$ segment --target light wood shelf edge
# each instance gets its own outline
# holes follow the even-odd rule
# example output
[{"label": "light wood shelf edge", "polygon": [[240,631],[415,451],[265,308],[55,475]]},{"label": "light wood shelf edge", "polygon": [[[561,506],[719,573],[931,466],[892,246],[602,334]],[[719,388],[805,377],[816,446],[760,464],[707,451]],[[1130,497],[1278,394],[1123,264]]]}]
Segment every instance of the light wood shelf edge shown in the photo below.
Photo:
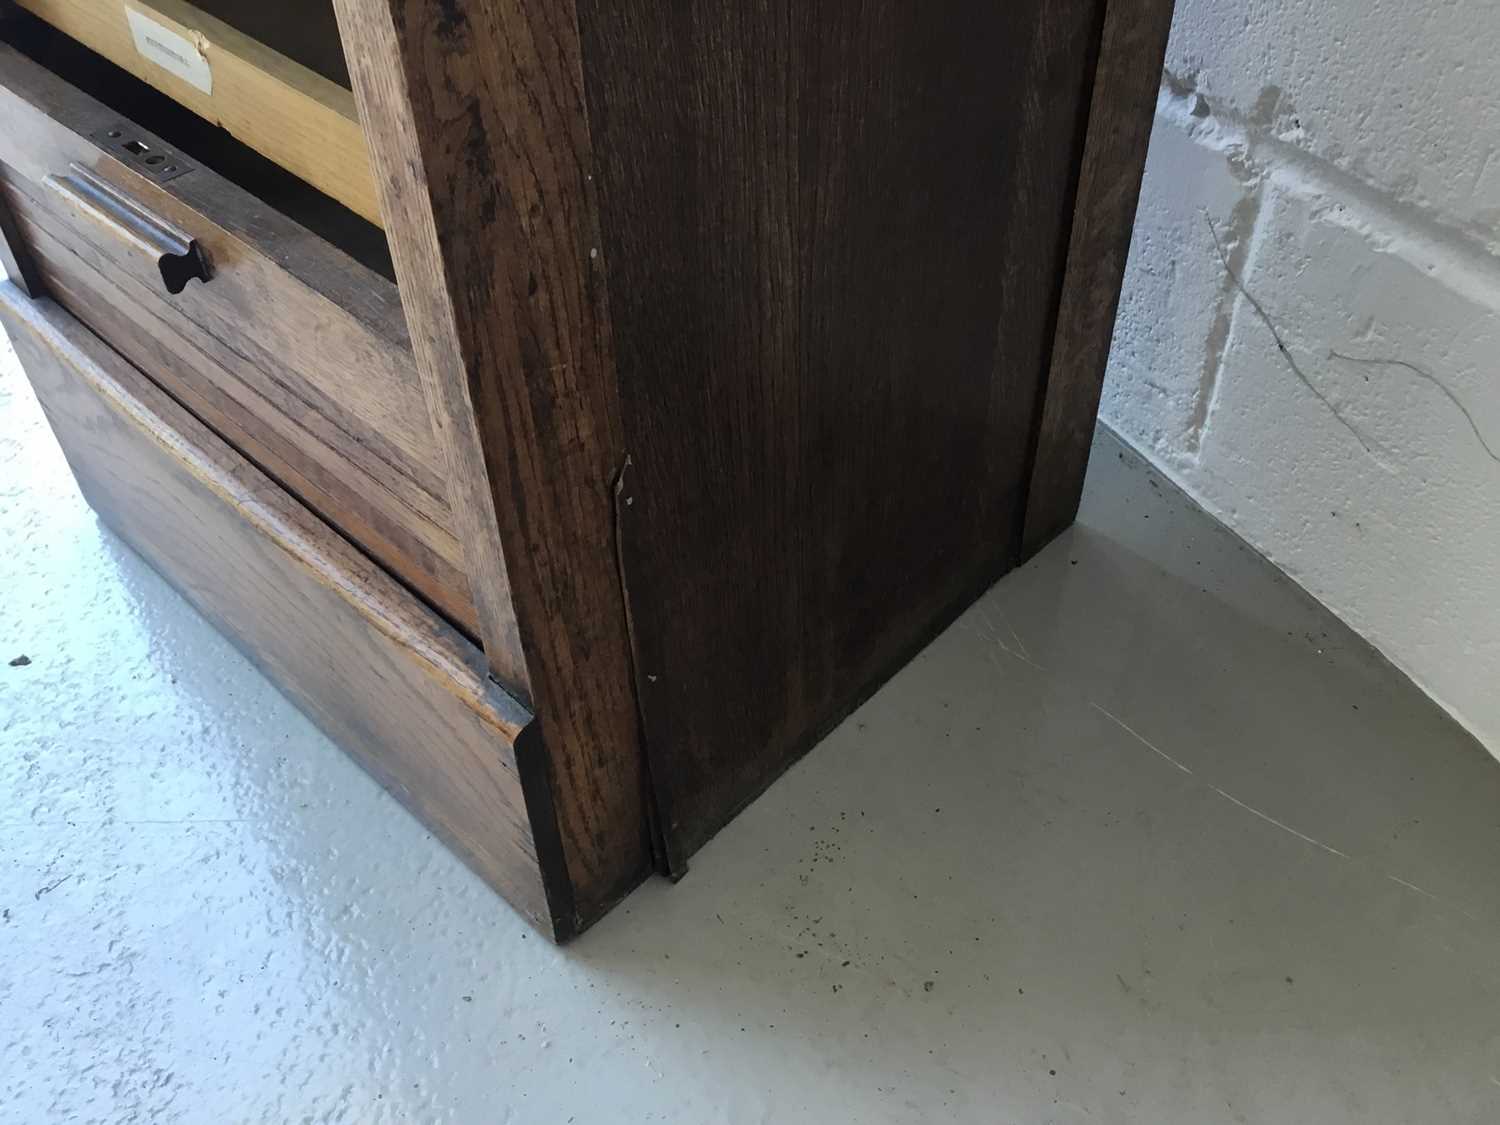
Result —
[{"label": "light wood shelf edge", "polygon": [[[16,0],[18,5],[231,134],[235,138],[375,224],[383,226],[365,139],[351,92],[183,0]],[[126,13],[131,8],[197,45],[213,74],[210,94],[138,53]]]}]

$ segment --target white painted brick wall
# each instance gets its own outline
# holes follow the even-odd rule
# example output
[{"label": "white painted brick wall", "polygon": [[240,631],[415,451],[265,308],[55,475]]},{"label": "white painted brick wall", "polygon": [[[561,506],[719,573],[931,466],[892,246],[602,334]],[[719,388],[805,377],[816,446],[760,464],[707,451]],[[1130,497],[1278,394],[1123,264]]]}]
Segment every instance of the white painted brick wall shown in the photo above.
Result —
[{"label": "white painted brick wall", "polygon": [[1500,2],[1477,0],[1424,4],[1386,0],[1179,0],[1103,406],[1103,417],[1203,503],[1374,643],[1500,756]]}]

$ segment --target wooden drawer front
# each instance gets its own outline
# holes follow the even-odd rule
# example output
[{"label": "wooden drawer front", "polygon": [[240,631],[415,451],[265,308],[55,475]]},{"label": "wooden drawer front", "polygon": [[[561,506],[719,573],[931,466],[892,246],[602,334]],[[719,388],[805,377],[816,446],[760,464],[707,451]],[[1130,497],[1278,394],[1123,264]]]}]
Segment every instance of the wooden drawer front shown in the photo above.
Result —
[{"label": "wooden drawer front", "polygon": [[[419,381],[396,287],[328,243],[12,49],[0,43],[0,187],[48,292],[222,435],[467,630],[475,631],[475,617],[446,495],[443,462]],[[160,238],[190,240],[210,275],[208,282],[179,276],[195,272],[189,263],[167,278],[152,248]],[[122,140],[137,140],[165,158],[159,166],[191,169],[164,179],[114,154]]]},{"label": "wooden drawer front", "polygon": [[573,925],[568,887],[556,875],[560,865],[546,772],[531,715],[491,683],[480,651],[282,490],[53,301],[27,298],[12,282],[0,281],[0,318],[88,501],[102,519],[251,657],[299,706],[479,873],[552,937],[567,937]]}]

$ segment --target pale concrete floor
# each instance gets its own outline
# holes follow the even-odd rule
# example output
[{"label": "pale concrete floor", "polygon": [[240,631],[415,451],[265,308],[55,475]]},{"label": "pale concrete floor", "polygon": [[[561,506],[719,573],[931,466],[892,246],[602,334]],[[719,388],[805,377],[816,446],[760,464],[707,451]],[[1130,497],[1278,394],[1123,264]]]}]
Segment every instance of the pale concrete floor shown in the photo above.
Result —
[{"label": "pale concrete floor", "polygon": [[1105,437],[1100,441],[1081,525],[990,594],[697,857],[682,885],[654,882],[568,950],[550,948],[320,735],[85,510],[21,380],[5,362],[0,384],[0,1112],[5,1122],[813,1122],[1497,1122],[1500,1110],[1500,766],[1329,615]]}]

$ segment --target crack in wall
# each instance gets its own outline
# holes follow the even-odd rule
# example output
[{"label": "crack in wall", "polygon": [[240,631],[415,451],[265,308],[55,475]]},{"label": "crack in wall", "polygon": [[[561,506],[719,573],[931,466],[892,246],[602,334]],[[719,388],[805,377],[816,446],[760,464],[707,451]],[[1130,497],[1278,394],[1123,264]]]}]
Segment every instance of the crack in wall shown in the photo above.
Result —
[{"label": "crack in wall", "polygon": [[1500,465],[1500,457],[1489,443],[1471,411],[1445,383],[1429,372],[1409,361],[1397,358],[1360,357],[1330,350],[1329,358],[1357,364],[1404,369],[1433,384],[1463,416],[1477,441],[1491,460]]},{"label": "crack in wall", "polygon": [[1245,298],[1269,331],[1287,365],[1300,381],[1323,405],[1329,412],[1355,439],[1369,457],[1389,473],[1390,468],[1376,453],[1374,448],[1364,436],[1340,411],[1333,401],[1317,387],[1306,374],[1286,344],[1278,328],[1263,305],[1248,289],[1230,262],[1211,217],[1205,212],[1205,217],[1221,263],[1241,295]]},{"label": "crack in wall", "polygon": [[[1377,454],[1371,443],[1326,394],[1308,376],[1287,345],[1279,329],[1264,306],[1249,290],[1242,280],[1243,256],[1237,267],[1211,215],[1205,210],[1205,220],[1225,275],[1225,285],[1229,292],[1242,295],[1268,330],[1291,371],[1356,440],[1367,454],[1389,473],[1392,469]],[[1233,321],[1232,303],[1217,315],[1209,336],[1209,348],[1188,441],[1189,452],[1197,455],[1211,413]],[[1471,410],[1444,381],[1415,363],[1397,357],[1361,357],[1330,349],[1327,358],[1349,363],[1406,370],[1434,386],[1463,417],[1475,439],[1489,459],[1500,465],[1500,455],[1490,443]],[[1255,211],[1259,209],[1258,196],[1247,199]]]},{"label": "crack in wall", "polygon": [[[1220,229],[1209,223],[1224,273],[1216,308],[1204,342],[1204,356],[1182,440],[1182,453],[1195,461],[1201,454],[1220,393],[1239,294],[1243,296],[1266,325],[1295,375],[1359,442],[1364,451],[1389,471],[1371,443],[1307,375],[1258,300],[1250,296],[1242,283],[1253,236],[1263,208],[1262,185],[1271,180],[1300,198],[1338,200],[1343,206],[1321,216],[1385,244],[1385,249],[1417,251],[1403,256],[1432,262],[1446,285],[1488,303],[1500,281],[1500,263],[1475,244],[1474,231],[1447,222],[1415,205],[1391,198],[1379,188],[1273,131],[1277,120],[1287,120],[1299,133],[1303,127],[1278,87],[1267,86],[1249,113],[1210,103],[1199,90],[1198,75],[1163,69],[1157,119],[1184,132],[1196,143],[1221,155],[1245,193]],[[1462,415],[1487,456],[1500,465],[1500,455],[1464,402],[1439,377],[1400,357],[1364,357],[1330,351],[1329,358],[1357,364],[1401,368],[1434,385]]]}]

